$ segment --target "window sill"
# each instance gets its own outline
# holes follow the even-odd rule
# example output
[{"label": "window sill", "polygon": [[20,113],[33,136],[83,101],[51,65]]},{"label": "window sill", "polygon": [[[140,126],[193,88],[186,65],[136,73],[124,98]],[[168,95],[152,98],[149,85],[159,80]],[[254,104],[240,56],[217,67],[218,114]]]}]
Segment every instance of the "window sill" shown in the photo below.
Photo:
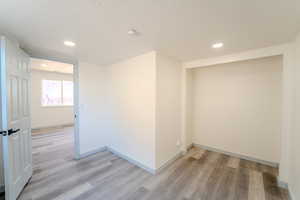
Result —
[{"label": "window sill", "polygon": [[49,105],[45,106],[43,105],[40,107],[45,108],[61,108],[68,107],[72,107],[75,105]]}]

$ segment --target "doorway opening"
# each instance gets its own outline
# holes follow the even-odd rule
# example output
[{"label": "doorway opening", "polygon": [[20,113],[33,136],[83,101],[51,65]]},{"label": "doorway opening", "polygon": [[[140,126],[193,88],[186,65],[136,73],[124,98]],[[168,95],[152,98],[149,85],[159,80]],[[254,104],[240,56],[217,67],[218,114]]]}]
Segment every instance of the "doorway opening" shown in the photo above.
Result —
[{"label": "doorway opening", "polygon": [[1,94],[0,102],[1,106],[0,127],[0,140],[2,144],[2,150],[0,162],[0,199],[10,200],[21,199],[32,199],[31,195],[38,195],[29,189],[41,185],[41,181],[47,177],[57,175],[58,170],[64,174],[69,170],[63,171],[65,166],[72,165],[74,157],[78,158],[79,147],[78,138],[78,118],[74,118],[74,113],[78,114],[78,100],[74,97],[78,97],[78,74],[77,65],[63,63],[42,59],[31,58],[15,43],[1,35],[0,40],[0,82]]},{"label": "doorway opening", "polygon": [[59,165],[62,160],[75,158],[74,143],[74,65],[72,64],[65,63],[42,59],[32,58],[30,59],[31,73],[31,114],[32,144],[33,168],[37,173],[49,170],[49,169]]}]

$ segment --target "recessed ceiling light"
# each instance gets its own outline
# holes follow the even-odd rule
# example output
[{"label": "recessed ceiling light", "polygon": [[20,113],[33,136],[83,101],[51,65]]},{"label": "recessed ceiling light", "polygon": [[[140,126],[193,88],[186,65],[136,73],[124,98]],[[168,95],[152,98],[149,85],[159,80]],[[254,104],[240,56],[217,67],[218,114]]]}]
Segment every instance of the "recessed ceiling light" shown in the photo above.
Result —
[{"label": "recessed ceiling light", "polygon": [[212,48],[219,48],[223,47],[223,43],[216,43],[212,45]]},{"label": "recessed ceiling light", "polygon": [[127,33],[129,34],[127,35],[137,35],[140,33],[135,29],[131,29],[130,30],[129,29]]},{"label": "recessed ceiling light", "polygon": [[76,44],[74,42],[70,41],[64,41],[64,45],[71,47],[74,47]]},{"label": "recessed ceiling light", "polygon": [[49,65],[45,64],[41,64],[42,67],[47,67]]}]

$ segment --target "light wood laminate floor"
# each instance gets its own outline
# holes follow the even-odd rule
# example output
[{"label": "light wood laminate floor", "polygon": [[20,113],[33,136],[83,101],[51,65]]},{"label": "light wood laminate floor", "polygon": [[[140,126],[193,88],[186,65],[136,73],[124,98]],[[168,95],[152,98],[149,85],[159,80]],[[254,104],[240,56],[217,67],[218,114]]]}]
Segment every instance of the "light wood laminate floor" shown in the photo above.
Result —
[{"label": "light wood laminate floor", "polygon": [[236,200],[284,200],[288,199],[286,190],[281,189],[276,186],[276,181],[277,169],[253,162],[243,160],[217,153],[195,148],[191,149],[187,154],[178,160],[166,169],[157,175],[152,175],[109,152],[105,151],[78,161],[73,159],[73,130],[71,127],[44,134],[38,134],[33,136],[33,149],[34,173],[32,178],[20,196],[19,200],[118,200]]}]

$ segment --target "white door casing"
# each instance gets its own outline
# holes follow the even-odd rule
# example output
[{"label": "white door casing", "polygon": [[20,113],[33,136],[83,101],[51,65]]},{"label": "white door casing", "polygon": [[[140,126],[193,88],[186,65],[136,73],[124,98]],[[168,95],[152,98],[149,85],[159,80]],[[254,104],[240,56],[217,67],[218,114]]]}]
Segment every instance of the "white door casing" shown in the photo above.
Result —
[{"label": "white door casing", "polygon": [[4,166],[5,190],[6,200],[16,200],[18,196],[32,175],[32,159],[31,136],[31,125],[30,102],[30,74],[29,57],[13,43],[4,37],[1,37],[1,107],[2,111],[1,114],[2,124],[1,131],[8,131],[3,137],[3,154]]}]

